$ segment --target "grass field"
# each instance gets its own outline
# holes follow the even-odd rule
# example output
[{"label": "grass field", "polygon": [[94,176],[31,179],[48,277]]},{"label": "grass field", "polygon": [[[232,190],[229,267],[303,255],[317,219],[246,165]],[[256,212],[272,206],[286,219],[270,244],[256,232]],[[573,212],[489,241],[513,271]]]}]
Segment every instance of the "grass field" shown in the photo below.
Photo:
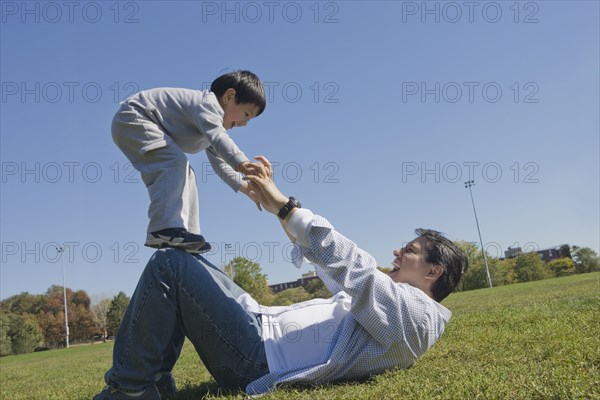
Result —
[{"label": "grass field", "polygon": [[[340,384],[310,389],[284,388],[263,399],[560,399],[600,399],[600,273],[588,274],[453,294],[442,303],[452,310],[454,315],[441,340],[410,369],[390,371],[363,383]],[[112,343],[82,346],[25,355],[0,358],[0,399],[11,400],[89,399],[103,387],[103,374],[111,362]],[[242,395],[222,395],[188,342],[173,372],[179,389],[176,399],[224,398],[241,399]]]}]

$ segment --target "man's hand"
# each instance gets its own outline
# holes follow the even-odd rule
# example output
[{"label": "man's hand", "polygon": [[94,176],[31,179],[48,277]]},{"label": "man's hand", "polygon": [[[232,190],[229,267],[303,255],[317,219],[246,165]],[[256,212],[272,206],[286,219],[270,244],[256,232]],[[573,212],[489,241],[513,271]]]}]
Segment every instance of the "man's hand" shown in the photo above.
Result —
[{"label": "man's hand", "polygon": [[259,202],[254,200],[250,195],[250,186],[248,182],[243,180],[242,185],[239,189],[239,191],[243,193],[247,196],[253,201],[254,201],[259,211],[262,211],[262,208]]},{"label": "man's hand", "polygon": [[[248,175],[258,175],[265,178],[270,179],[272,178],[272,168],[270,162],[263,156],[258,156],[254,158],[260,162],[253,163],[247,162],[241,163],[238,167],[239,172],[244,169],[248,172],[242,172]],[[254,199],[250,194],[250,183],[245,180],[239,190],[246,195],[255,202],[260,212],[262,209],[260,202]]]},{"label": "man's hand", "polygon": [[288,197],[287,197],[281,193],[272,180],[272,170],[270,162],[263,156],[255,157],[261,164],[264,168],[264,174],[252,175],[247,175],[244,179],[249,182],[249,190],[248,194],[251,199],[261,204],[264,209],[273,214],[277,214],[282,207],[288,202]]}]

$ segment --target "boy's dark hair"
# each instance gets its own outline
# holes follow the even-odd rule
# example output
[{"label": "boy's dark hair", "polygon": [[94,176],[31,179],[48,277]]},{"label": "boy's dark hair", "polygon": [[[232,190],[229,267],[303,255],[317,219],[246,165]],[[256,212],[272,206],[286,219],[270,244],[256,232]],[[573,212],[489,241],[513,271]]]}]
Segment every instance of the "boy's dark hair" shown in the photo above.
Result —
[{"label": "boy's dark hair", "polygon": [[266,102],[264,88],[259,78],[252,72],[245,70],[240,70],[222,75],[214,80],[211,85],[210,91],[214,93],[219,100],[228,88],[233,88],[236,92],[236,103],[247,103],[256,105],[259,109],[257,116],[263,112],[266,106]]},{"label": "boy's dark hair", "polygon": [[454,243],[435,230],[425,229],[420,228],[415,230],[415,234],[426,239],[429,243],[426,247],[426,255],[425,262],[442,266],[444,272],[433,285],[431,289],[432,293],[434,299],[439,302],[449,295],[457,286],[461,278],[468,269],[468,259],[462,250]]}]

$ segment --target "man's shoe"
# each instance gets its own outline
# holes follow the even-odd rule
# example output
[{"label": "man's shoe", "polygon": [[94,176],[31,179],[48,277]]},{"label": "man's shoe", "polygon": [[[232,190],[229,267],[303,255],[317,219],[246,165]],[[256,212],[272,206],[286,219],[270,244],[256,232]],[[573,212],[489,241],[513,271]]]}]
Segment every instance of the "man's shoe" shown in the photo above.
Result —
[{"label": "man's shoe", "polygon": [[169,228],[163,230],[150,233],[147,234],[147,238],[144,246],[154,248],[173,247],[183,249],[188,251],[192,251],[200,249],[207,243],[202,235],[190,233],[185,228]]},{"label": "man's shoe", "polygon": [[161,400],[161,395],[158,390],[156,385],[151,385],[141,394],[139,396],[133,397],[126,394],[117,390],[107,387],[104,390],[93,397],[93,400],[133,400],[131,399],[140,400]]},{"label": "man's shoe", "polygon": [[167,373],[162,373],[161,377],[157,380],[155,384],[161,396],[171,396],[175,395],[176,391],[176,386],[175,381],[173,375],[169,372],[165,372]]}]

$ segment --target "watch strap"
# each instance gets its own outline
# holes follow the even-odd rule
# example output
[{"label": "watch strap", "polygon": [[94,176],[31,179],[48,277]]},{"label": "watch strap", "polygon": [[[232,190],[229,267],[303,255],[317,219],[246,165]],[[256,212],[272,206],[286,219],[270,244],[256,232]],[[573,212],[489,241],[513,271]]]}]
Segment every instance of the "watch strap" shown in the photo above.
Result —
[{"label": "watch strap", "polygon": [[279,210],[278,214],[277,214],[280,219],[284,220],[292,209],[295,208],[301,208],[301,204],[293,197],[290,197],[287,203]]}]

